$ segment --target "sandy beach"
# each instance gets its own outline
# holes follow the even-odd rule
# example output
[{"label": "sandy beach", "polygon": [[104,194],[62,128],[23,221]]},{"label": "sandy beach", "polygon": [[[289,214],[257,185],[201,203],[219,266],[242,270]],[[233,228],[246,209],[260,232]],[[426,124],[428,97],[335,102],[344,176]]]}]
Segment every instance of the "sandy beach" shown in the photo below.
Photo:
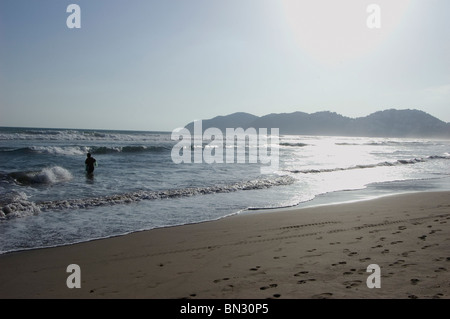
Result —
[{"label": "sandy beach", "polygon": [[[391,196],[361,202],[297,209],[287,209],[238,215],[210,222],[158,229],[67,246],[10,253],[0,255],[0,298],[238,298],[450,298],[450,192],[425,192]],[[65,283],[70,274],[66,271],[69,264],[76,264],[80,267],[81,288],[69,289]],[[371,263],[380,266],[380,288],[368,288],[366,280],[372,274],[366,270]]]}]

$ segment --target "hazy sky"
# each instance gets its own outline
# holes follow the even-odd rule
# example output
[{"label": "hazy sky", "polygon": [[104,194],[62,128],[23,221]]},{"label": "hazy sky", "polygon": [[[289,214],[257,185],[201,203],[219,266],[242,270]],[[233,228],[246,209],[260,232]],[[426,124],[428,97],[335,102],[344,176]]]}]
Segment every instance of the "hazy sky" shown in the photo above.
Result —
[{"label": "hazy sky", "polygon": [[[446,0],[282,0],[84,0],[0,0],[0,126],[153,130],[170,131],[195,119],[204,119],[241,111],[259,115],[297,111],[312,112],[328,110],[352,117],[364,116],[376,111],[391,108],[403,109],[412,108],[420,109],[450,123],[450,1]],[[81,9],[81,29],[69,29],[66,24],[68,4],[77,3]],[[381,28],[369,29],[366,21],[374,13],[365,11],[371,3],[379,5]]]}]

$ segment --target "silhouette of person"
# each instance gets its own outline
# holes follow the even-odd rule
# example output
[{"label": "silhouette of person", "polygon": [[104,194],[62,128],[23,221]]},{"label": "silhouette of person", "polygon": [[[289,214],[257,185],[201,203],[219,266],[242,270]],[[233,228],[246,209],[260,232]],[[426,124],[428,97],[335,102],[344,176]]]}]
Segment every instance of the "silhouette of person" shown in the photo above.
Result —
[{"label": "silhouette of person", "polygon": [[85,161],[87,174],[90,175],[92,175],[94,171],[94,167],[96,162],[95,158],[92,157],[90,153],[87,153],[87,157]]}]

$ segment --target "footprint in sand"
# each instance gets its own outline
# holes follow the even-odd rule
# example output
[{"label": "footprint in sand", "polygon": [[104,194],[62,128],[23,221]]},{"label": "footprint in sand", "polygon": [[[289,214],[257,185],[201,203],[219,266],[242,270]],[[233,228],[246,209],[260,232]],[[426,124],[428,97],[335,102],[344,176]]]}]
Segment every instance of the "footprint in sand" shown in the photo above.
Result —
[{"label": "footprint in sand", "polygon": [[260,290],[264,290],[277,287],[279,285],[275,284],[269,284],[271,285],[267,286],[260,287]]},{"label": "footprint in sand", "polygon": [[439,268],[434,271],[437,272],[446,272],[447,270],[447,269],[443,267],[439,267]]},{"label": "footprint in sand", "polygon": [[408,257],[409,253],[412,253],[416,251],[413,250],[411,251],[407,251],[402,253],[401,256],[406,257]]},{"label": "footprint in sand", "polygon": [[420,280],[415,278],[411,279],[410,281],[412,285],[416,285]]},{"label": "footprint in sand", "polygon": [[313,295],[312,298],[317,299],[326,299],[330,298],[333,294],[334,293],[323,293],[321,294]]},{"label": "footprint in sand", "polygon": [[355,280],[353,281],[347,281],[343,283],[346,287],[348,289],[358,286],[363,282],[359,280]]},{"label": "footprint in sand", "polygon": [[332,264],[332,266],[340,265],[344,265],[347,263],[344,261],[343,261],[336,263]]},{"label": "footprint in sand", "polygon": [[410,266],[414,266],[418,264],[412,263],[409,263],[401,265],[402,268],[406,268]]},{"label": "footprint in sand", "polygon": [[439,244],[433,244],[431,245],[427,245],[422,247],[421,249],[425,249],[435,246],[439,246]]},{"label": "footprint in sand", "polygon": [[365,268],[361,268],[363,269],[359,269],[358,272],[359,275],[363,275],[367,273],[367,269]]},{"label": "footprint in sand", "polygon": [[336,263],[332,264],[332,266],[341,265],[343,265],[348,264],[344,261],[343,261]]},{"label": "footprint in sand", "polygon": [[401,259],[399,260],[398,260],[393,263],[389,264],[389,266],[394,266],[395,265],[402,264],[406,261]]},{"label": "footprint in sand", "polygon": [[295,274],[294,275],[294,276],[298,276],[310,273],[307,271],[302,271],[300,272],[299,272]]},{"label": "footprint in sand", "polygon": [[304,284],[308,282],[309,281],[316,281],[316,279],[312,278],[310,279],[300,280],[296,283],[299,284]]},{"label": "footprint in sand", "polygon": [[217,283],[218,283],[222,281],[226,281],[230,279],[231,278],[223,278],[221,279],[217,279],[212,282]]}]

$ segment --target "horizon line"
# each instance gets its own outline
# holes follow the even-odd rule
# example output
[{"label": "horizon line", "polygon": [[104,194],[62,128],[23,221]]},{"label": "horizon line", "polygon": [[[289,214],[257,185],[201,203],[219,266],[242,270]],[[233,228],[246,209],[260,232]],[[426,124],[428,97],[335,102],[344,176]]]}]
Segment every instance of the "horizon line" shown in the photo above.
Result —
[{"label": "horizon line", "polygon": [[[310,115],[320,113],[332,113],[337,114],[350,119],[357,119],[366,117],[379,112],[390,111],[390,110],[399,111],[417,111],[422,112],[431,116],[441,121],[446,124],[450,124],[450,122],[447,122],[425,111],[419,109],[413,108],[403,109],[389,108],[372,112],[364,116],[354,117],[347,116],[339,113],[328,110],[323,110],[310,113],[299,111],[288,112],[274,113],[268,113],[260,116],[250,113],[243,111],[239,111],[222,115],[217,115],[213,117],[206,119],[204,118],[200,120],[210,120],[221,116],[223,117],[239,113],[248,114],[260,118],[264,116],[278,114],[291,114],[299,112],[304,113]],[[70,127],[55,127],[33,126],[20,126],[12,125],[12,126],[0,124],[0,128],[7,128],[38,129],[71,130],[69,129],[78,130],[84,130],[117,131],[121,131],[144,132],[159,132],[163,133],[172,132],[172,130],[163,130],[127,129],[123,128],[119,129],[105,128],[86,128],[78,127],[80,128]],[[194,119],[187,123],[185,126],[193,122],[198,119]]]}]

